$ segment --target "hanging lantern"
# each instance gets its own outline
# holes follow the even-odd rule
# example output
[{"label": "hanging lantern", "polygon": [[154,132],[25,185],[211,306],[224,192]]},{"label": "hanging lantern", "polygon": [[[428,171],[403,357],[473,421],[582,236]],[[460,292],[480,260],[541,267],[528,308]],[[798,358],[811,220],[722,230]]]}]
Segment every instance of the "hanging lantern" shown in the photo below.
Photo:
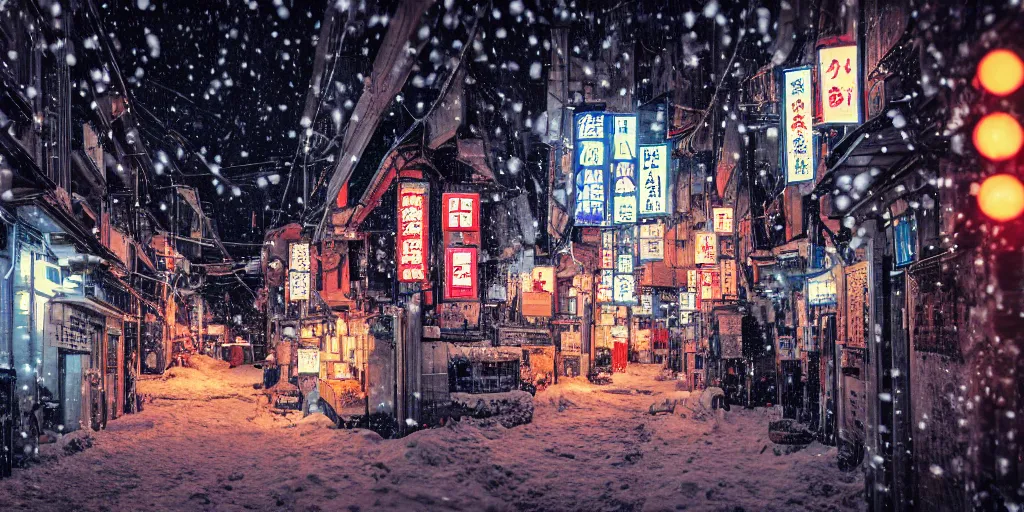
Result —
[{"label": "hanging lantern", "polygon": [[973,140],[975,147],[980,154],[991,161],[1004,161],[1016,156],[1024,143],[1024,131],[1015,118],[1005,112],[996,112],[987,115],[980,120],[975,127],[973,134]]},{"label": "hanging lantern", "polygon": [[1024,184],[1015,176],[1007,174],[997,174],[985,179],[980,188],[977,198],[980,209],[987,216],[995,221],[1004,222],[1018,218],[1024,211]]},{"label": "hanging lantern", "polygon": [[1005,49],[997,49],[989,52],[980,62],[977,71],[977,80],[986,91],[994,95],[1002,97],[1013,93],[1024,84],[1024,63],[1018,55],[1012,51]]}]

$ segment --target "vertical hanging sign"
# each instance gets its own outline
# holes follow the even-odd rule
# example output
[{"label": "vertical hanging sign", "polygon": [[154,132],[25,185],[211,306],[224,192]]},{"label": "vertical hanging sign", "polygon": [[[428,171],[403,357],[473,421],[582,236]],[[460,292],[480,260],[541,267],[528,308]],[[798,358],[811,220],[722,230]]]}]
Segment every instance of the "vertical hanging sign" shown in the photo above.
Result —
[{"label": "vertical hanging sign", "polygon": [[445,249],[445,283],[444,296],[445,300],[474,300],[478,298],[477,251],[476,247],[455,247]]},{"label": "vertical hanging sign", "polygon": [[429,191],[428,184],[423,182],[399,182],[398,187],[397,257],[398,275],[398,282],[422,282],[427,280],[428,236],[428,218],[427,214]]},{"label": "vertical hanging sign", "polygon": [[702,269],[698,271],[700,286],[699,295],[700,293],[700,300],[722,300],[721,279],[719,267],[714,268]]},{"label": "vertical hanging sign", "polygon": [[814,159],[811,127],[813,123],[812,71],[808,66],[783,71],[783,125],[784,143],[783,156],[788,184],[810,181],[814,178]]},{"label": "vertical hanging sign", "polygon": [[718,261],[717,246],[717,236],[715,233],[703,232],[697,232],[695,235],[695,264],[713,264],[717,265]]},{"label": "vertical hanging sign", "polygon": [[601,269],[608,269],[610,270],[615,268],[615,231],[607,230],[601,232]]},{"label": "vertical hanging sign", "polygon": [[289,301],[309,300],[310,284],[310,247],[309,243],[292,243],[289,248]]},{"label": "vertical hanging sign", "polygon": [[607,205],[608,201],[607,186],[607,154],[605,121],[607,117],[602,113],[589,113],[576,114],[574,121],[576,159],[575,180],[575,223],[579,226],[598,226],[607,224]]},{"label": "vertical hanging sign", "polygon": [[738,298],[737,281],[737,269],[736,260],[730,259],[721,260],[721,287],[723,298]]},{"label": "vertical hanging sign", "polygon": [[845,124],[856,124],[861,122],[860,112],[861,94],[859,80],[858,54],[856,45],[819,48],[818,56],[821,109],[821,123],[826,124],[830,123]]},{"label": "vertical hanging sign", "polygon": [[637,190],[637,117],[633,115],[611,115],[612,129],[611,164],[611,177],[613,185],[612,198],[612,220],[614,224],[633,224],[637,222],[638,199]]},{"label": "vertical hanging sign", "polygon": [[670,189],[668,169],[669,165],[669,144],[659,144],[655,145],[641,145],[639,163],[639,217],[665,216],[670,214]]},{"label": "vertical hanging sign", "polygon": [[634,246],[635,242],[635,227],[621,229],[618,233],[616,248],[616,266],[613,278],[613,303],[620,305],[634,305],[638,303],[635,287],[635,277],[633,273],[635,260]]},{"label": "vertical hanging sign", "polygon": [[597,303],[609,303],[613,302],[613,278],[614,272],[610,269],[605,270],[601,270],[597,288]]}]

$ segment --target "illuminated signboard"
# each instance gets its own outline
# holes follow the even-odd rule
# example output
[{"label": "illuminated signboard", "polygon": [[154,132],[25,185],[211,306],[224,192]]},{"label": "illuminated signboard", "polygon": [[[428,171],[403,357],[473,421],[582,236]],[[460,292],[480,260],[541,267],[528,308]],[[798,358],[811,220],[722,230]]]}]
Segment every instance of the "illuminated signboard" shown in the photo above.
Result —
[{"label": "illuminated signboard", "polygon": [[664,224],[658,223],[653,224],[646,224],[638,226],[640,231],[639,236],[640,262],[654,261],[659,261],[664,259],[664,242],[665,228]]},{"label": "illuminated signboard", "polygon": [[597,226],[607,224],[607,205],[608,201],[607,186],[607,151],[605,122],[606,116],[602,113],[589,113],[576,114],[574,125],[576,157],[575,182],[576,199],[574,217],[577,226]]},{"label": "illuminated signboard", "polygon": [[719,268],[711,268],[709,269],[702,269],[698,271],[698,276],[700,283],[700,300],[722,300],[720,273]]},{"label": "illuminated signboard", "polygon": [[659,144],[657,145],[641,145],[639,161],[639,216],[644,217],[668,215],[670,211],[671,190],[668,171],[669,163],[669,144]]},{"label": "illuminated signboard", "polygon": [[299,348],[297,351],[297,373],[302,374],[320,374],[320,350],[317,348]]},{"label": "illuminated signboard", "polygon": [[721,291],[724,298],[734,298],[738,296],[737,285],[737,269],[736,260],[730,259],[721,260],[720,268],[721,282]]},{"label": "illuminated signboard", "polygon": [[427,213],[429,189],[428,184],[421,182],[400,182],[398,186],[398,213],[397,252],[398,282],[422,282],[427,280],[428,246],[428,217]]},{"label": "illuminated signboard", "polygon": [[291,301],[308,300],[310,292],[310,247],[308,243],[292,243],[289,248],[289,297]]},{"label": "illuminated signboard", "polygon": [[687,269],[687,287],[692,290],[696,287],[698,282],[697,271],[696,269]]},{"label": "illuminated signboard", "polygon": [[612,219],[615,224],[634,224],[637,220],[638,199],[637,194],[637,117],[633,115],[609,115],[612,123],[611,169],[613,208]]},{"label": "illuminated signboard", "polygon": [[442,198],[443,212],[443,229],[447,231],[479,231],[479,218],[480,196],[476,193],[443,193]]},{"label": "illuminated signboard", "polygon": [[715,233],[703,232],[697,232],[695,235],[695,263],[700,264],[718,264],[717,245],[717,236]]},{"label": "illuminated signboard", "polygon": [[697,295],[696,292],[686,291],[681,291],[679,294],[679,309],[682,311],[698,311]]},{"label": "illuminated signboard", "polygon": [[632,275],[620,274],[615,274],[613,278],[613,302],[617,304],[628,305],[635,305],[637,301],[635,290],[635,280]]},{"label": "illuminated signboard", "polygon": [[537,266],[532,269],[531,276],[533,291],[538,292],[545,292],[554,294],[555,290],[555,271],[553,266]]},{"label": "illuminated signboard", "polygon": [[818,56],[820,93],[821,103],[821,123],[827,123],[856,124],[861,122],[860,111],[861,94],[859,80],[858,54],[856,45],[819,48]]},{"label": "illuminated signboard", "polygon": [[837,304],[837,290],[835,278],[831,271],[824,274],[808,279],[808,296],[807,301],[808,305],[814,306]]},{"label": "illuminated signboard", "polygon": [[806,67],[783,71],[783,121],[784,147],[783,154],[788,184],[810,181],[814,179],[814,153],[812,128],[813,120],[812,70]]},{"label": "illuminated signboard", "polygon": [[713,229],[715,233],[731,234],[734,228],[733,221],[734,212],[732,207],[715,207],[713,210]]},{"label": "illuminated signboard", "polygon": [[455,300],[474,300],[478,298],[477,249],[470,247],[460,247],[456,248],[447,248],[445,252],[445,281],[444,298]]},{"label": "illuminated signboard", "polygon": [[601,269],[615,269],[615,233],[612,231],[603,231],[601,234]]}]

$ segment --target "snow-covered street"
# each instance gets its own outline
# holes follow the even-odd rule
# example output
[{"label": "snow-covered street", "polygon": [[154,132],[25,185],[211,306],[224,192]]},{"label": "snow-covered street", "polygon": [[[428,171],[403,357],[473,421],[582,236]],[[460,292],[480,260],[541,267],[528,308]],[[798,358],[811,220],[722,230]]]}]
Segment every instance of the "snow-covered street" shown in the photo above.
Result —
[{"label": "snow-covered street", "polygon": [[[172,369],[173,378],[143,381],[140,392],[157,397],[140,413],[112,421],[105,432],[88,432],[85,450],[73,454],[67,439],[44,447],[42,462],[0,483],[0,510],[426,510],[856,510],[863,507],[863,478],[860,472],[842,473],[835,467],[836,449],[815,443],[795,452],[767,440],[768,411],[731,409],[722,419],[697,420],[685,405],[696,406],[696,397],[675,389],[675,382],[654,380],[658,369],[635,365],[606,387],[571,380],[537,393],[533,424],[508,429],[484,420],[469,420],[387,441],[370,431],[329,429],[326,422],[274,414],[261,405],[263,396],[251,386],[260,376],[259,370],[208,365],[198,369]],[[681,401],[674,414],[649,415],[649,405],[666,399]]]}]

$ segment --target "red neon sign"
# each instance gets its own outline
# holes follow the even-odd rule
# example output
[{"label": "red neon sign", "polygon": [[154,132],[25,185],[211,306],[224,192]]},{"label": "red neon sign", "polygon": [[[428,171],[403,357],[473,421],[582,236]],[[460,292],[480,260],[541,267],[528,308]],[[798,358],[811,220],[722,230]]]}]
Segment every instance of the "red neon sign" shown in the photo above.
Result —
[{"label": "red neon sign", "polygon": [[423,282],[428,280],[427,264],[428,260],[428,223],[429,187],[427,183],[421,182],[400,182],[398,186],[397,251],[398,281],[403,282]]},{"label": "red neon sign", "polygon": [[478,272],[477,267],[478,249],[469,247],[459,247],[455,248],[447,248],[445,255],[445,280],[444,299],[449,300],[474,300],[478,298]]}]

